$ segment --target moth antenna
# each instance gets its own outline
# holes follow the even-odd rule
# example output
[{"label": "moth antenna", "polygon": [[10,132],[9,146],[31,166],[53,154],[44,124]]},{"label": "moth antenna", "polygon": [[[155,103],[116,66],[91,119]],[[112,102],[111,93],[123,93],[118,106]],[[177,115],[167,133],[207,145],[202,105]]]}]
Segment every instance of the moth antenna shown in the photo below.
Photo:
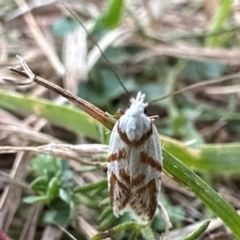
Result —
[{"label": "moth antenna", "polygon": [[209,85],[222,82],[225,81],[230,80],[234,78],[240,77],[240,72],[237,73],[228,75],[221,77],[220,78],[206,81],[194,84],[191,85],[181,89],[168,94],[160,98],[150,101],[149,104],[151,104],[153,103],[167,98],[186,91],[194,89],[198,87]]},{"label": "moth antenna", "polygon": [[112,71],[114,75],[120,84],[127,94],[129,99],[131,98],[131,95],[124,85],[121,79],[118,75],[112,63],[110,62],[105,54],[100,47],[98,43],[94,39],[89,32],[85,26],[74,12],[67,6],[63,2],[63,4],[65,7],[72,15],[83,28],[89,37],[92,42],[98,49],[107,64],[108,64]]}]

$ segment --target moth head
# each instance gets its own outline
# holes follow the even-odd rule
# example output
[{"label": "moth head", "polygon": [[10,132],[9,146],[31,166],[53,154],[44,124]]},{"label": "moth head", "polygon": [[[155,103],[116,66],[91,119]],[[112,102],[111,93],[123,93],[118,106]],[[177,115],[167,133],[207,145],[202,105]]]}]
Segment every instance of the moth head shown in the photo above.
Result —
[{"label": "moth head", "polygon": [[140,92],[139,91],[136,97],[137,98],[131,98],[130,101],[131,105],[130,105],[129,109],[126,110],[126,114],[133,115],[144,114],[145,112],[146,106],[147,108],[148,103],[146,103],[144,102],[145,98],[145,94],[143,94]]}]

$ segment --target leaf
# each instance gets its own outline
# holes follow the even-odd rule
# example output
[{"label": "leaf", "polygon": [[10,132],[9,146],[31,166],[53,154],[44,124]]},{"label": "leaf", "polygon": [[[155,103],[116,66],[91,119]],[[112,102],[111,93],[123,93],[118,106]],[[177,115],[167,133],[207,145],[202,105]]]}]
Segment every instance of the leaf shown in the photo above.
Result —
[{"label": "leaf", "polygon": [[29,196],[24,198],[23,197],[23,202],[26,203],[30,204],[37,203],[45,203],[49,201],[47,200],[49,200],[47,196]]},{"label": "leaf", "polygon": [[95,183],[87,184],[83,185],[85,186],[80,186],[75,189],[74,192],[77,193],[82,193],[90,191],[95,190],[100,187],[105,186],[103,187],[107,187],[107,180],[105,179],[102,180]]},{"label": "leaf", "polygon": [[[34,175],[40,176],[44,175],[47,177],[48,177],[50,172],[53,173],[59,170],[57,163],[60,159],[49,155],[41,154],[37,154],[39,155],[34,156],[31,161],[30,163],[29,170],[31,173],[32,171]],[[52,177],[51,175],[50,177]]]},{"label": "leaf", "polygon": [[70,203],[68,204],[58,198],[53,201],[51,201],[50,206],[51,210],[46,213],[44,217],[44,221],[48,223],[52,223],[60,225],[64,225],[69,223],[71,220],[71,212]]},{"label": "leaf", "polygon": [[[105,228],[101,226],[101,223],[107,219],[110,220],[108,219],[112,220],[113,212],[111,207],[110,206],[106,206],[108,207],[105,207],[103,211],[102,211],[98,217],[98,222],[100,222],[100,226],[99,227],[100,229],[104,229]],[[112,223],[109,224],[109,225],[110,226]]]},{"label": "leaf", "polygon": [[47,190],[48,184],[48,180],[46,176],[39,176],[41,177],[37,177],[34,181],[31,182],[30,187],[34,192],[39,192],[43,194],[45,194]]},{"label": "leaf", "polygon": [[[129,222],[127,222],[120,224],[115,227],[111,229],[111,235],[116,234],[128,229],[133,228],[138,228],[139,226],[140,225],[133,221]],[[100,233],[92,237],[91,240],[100,240],[104,238],[106,238],[106,236],[105,232],[101,233]],[[109,231],[106,232],[109,233]]]},{"label": "leaf", "polygon": [[[229,17],[232,10],[233,1],[231,0],[223,0],[225,1],[220,1],[220,5],[212,19],[213,19],[210,27],[211,31],[218,30],[221,28],[223,28],[227,21],[227,20]],[[219,35],[214,36],[210,36],[207,38],[206,45],[210,47],[219,47],[226,43],[230,38],[232,35],[232,33],[230,32],[224,34],[225,36],[225,42],[222,42],[221,39],[223,37],[222,35],[218,36]]]},{"label": "leaf", "polygon": [[240,143],[212,144],[205,144],[201,145],[197,148],[190,148],[186,147],[184,143],[180,141],[163,136],[161,136],[162,144],[164,148],[180,160],[186,165],[192,169],[200,171],[215,172],[235,173],[239,173],[240,169],[240,163],[239,159],[240,153]]},{"label": "leaf", "polygon": [[140,229],[133,229],[133,230],[128,238],[128,240],[136,240],[141,231]]},{"label": "leaf", "polygon": [[103,16],[103,20],[102,20],[107,28],[113,29],[114,28],[118,26],[121,16],[124,3],[124,1],[122,0],[109,0],[107,8]]},{"label": "leaf", "polygon": [[61,178],[62,174],[59,170],[59,172],[57,172],[55,176],[51,179],[48,185],[47,195],[49,199],[50,200],[51,200],[57,197],[58,195],[61,184]]},{"label": "leaf", "polygon": [[180,161],[175,157],[164,149],[163,150],[163,166],[166,171],[178,182],[189,188],[192,192],[222,220],[231,230],[234,235],[240,240],[240,217],[234,209],[222,198],[205,182],[192,171],[188,168]]},{"label": "leaf", "polygon": [[59,193],[59,195],[60,199],[67,203],[70,203],[71,199],[71,194],[68,194],[70,193],[65,190],[66,189],[60,188]]},{"label": "leaf", "polygon": [[141,229],[141,232],[143,236],[146,240],[155,240],[155,238],[153,234],[153,232],[149,225],[145,225],[147,226],[143,226]]},{"label": "leaf", "polygon": [[[106,217],[100,222],[99,220],[99,229],[101,230],[105,230],[111,227],[112,227],[113,223],[116,221],[116,217],[113,215],[112,211],[113,210],[108,208],[106,209],[105,209],[104,213],[107,215],[105,215]],[[107,214],[108,212],[108,216]]]},{"label": "leaf", "polygon": [[96,140],[100,140],[100,137],[98,131],[100,124],[86,113],[74,107],[70,106],[66,106],[58,105],[50,101],[45,100],[40,98],[32,97],[4,90],[0,90],[0,107],[2,107],[14,111],[28,113],[26,114],[32,113],[45,118],[49,120],[70,130],[74,130],[76,132],[85,136]]},{"label": "leaf", "polygon": [[207,228],[210,223],[210,221],[205,221],[200,227],[186,237],[185,237],[181,240],[194,240],[198,238]]},{"label": "leaf", "polygon": [[91,198],[91,199],[85,195],[81,194],[77,193],[79,194],[75,194],[75,196],[77,200],[77,202],[84,205],[89,208],[96,209],[94,210],[98,210],[100,209],[99,205],[95,200]]}]

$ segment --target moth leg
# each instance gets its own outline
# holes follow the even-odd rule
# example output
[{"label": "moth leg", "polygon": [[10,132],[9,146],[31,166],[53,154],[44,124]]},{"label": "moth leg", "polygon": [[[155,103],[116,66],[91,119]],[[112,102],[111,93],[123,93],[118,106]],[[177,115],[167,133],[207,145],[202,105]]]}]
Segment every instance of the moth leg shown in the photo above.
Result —
[{"label": "moth leg", "polygon": [[160,208],[161,212],[165,225],[165,233],[161,236],[160,240],[167,240],[169,239],[169,235],[170,231],[172,228],[172,223],[170,221],[169,216],[165,208],[161,203],[162,202],[158,202],[158,207]]}]

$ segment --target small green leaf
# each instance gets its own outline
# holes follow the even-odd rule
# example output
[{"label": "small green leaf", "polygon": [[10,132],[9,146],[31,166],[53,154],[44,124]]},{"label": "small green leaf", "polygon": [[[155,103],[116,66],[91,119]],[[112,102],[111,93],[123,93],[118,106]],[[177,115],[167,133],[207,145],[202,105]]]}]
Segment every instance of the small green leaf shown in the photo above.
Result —
[{"label": "small green leaf", "polygon": [[33,203],[37,203],[41,202],[44,203],[48,202],[48,197],[46,196],[27,196],[29,197],[25,197],[23,200],[24,203],[33,204]]},{"label": "small green leaf", "polygon": [[128,240],[136,240],[141,231],[139,228],[135,228],[137,229],[133,229],[133,231],[132,231],[130,236],[129,236]]},{"label": "small green leaf", "polygon": [[69,203],[70,211],[70,219],[74,219],[75,213],[76,213],[76,209],[78,206],[74,200],[73,202],[72,198]]},{"label": "small green leaf", "polygon": [[69,205],[64,205],[66,206],[62,206],[61,210],[57,211],[54,217],[53,218],[52,222],[60,225],[68,224],[71,220],[71,213]]},{"label": "small green leaf", "polygon": [[102,180],[101,180],[98,182],[90,184],[87,184],[83,186],[78,187],[73,191],[76,193],[81,193],[90,191],[95,190],[95,189],[103,186],[107,187],[107,181],[108,180],[104,179]]},{"label": "small green leaf", "polygon": [[141,229],[141,232],[143,236],[146,240],[156,240],[153,234],[153,232],[149,225],[144,226],[144,224]]},{"label": "small green leaf", "polygon": [[49,206],[51,209],[52,210],[48,212],[52,214],[49,214],[49,216],[48,221],[56,224],[63,225],[69,223],[71,220],[71,210],[70,206],[71,202],[67,203],[58,198],[57,198],[50,202]]},{"label": "small green leaf", "polygon": [[74,181],[72,181],[73,176],[73,172],[70,170],[66,170],[62,172],[62,187],[65,188],[73,188],[74,186]]},{"label": "small green leaf", "polygon": [[71,194],[68,193],[70,192],[68,192],[62,188],[60,188],[59,193],[60,200],[61,198],[64,202],[69,203],[70,203],[71,199]]},{"label": "small green leaf", "polygon": [[90,198],[82,194],[78,194],[80,193],[76,194],[75,195],[76,199],[77,197],[77,202],[84,205],[89,208],[96,209],[94,210],[99,210],[100,207],[99,206],[94,199],[90,199]]},{"label": "small green leaf", "polygon": [[[126,222],[122,223],[111,229],[112,235],[115,234],[119,233],[128,229],[135,228],[139,228],[144,226],[145,225],[140,225],[134,221],[128,221],[130,222]],[[100,240],[102,239],[101,234],[102,233],[98,234],[92,237],[91,240]]]},{"label": "small green leaf", "polygon": [[112,214],[111,214],[109,215],[99,223],[99,229],[101,230],[105,230],[112,226],[114,224],[112,223],[116,221],[116,217]]},{"label": "small green leaf", "polygon": [[54,176],[56,177],[53,177],[49,183],[48,188],[47,195],[49,199],[50,200],[56,198],[58,196],[59,190],[61,183],[61,173],[60,171]]},{"label": "small green leaf", "polygon": [[[212,22],[210,28],[213,31],[219,30],[225,26],[230,15],[232,10],[233,1],[231,0],[225,0],[219,2],[219,6],[215,14],[212,18]],[[210,36],[207,38],[206,45],[210,47],[219,47],[226,43],[230,38],[232,36],[232,32],[228,32],[224,34],[225,42],[222,42],[221,39],[223,36],[224,35],[217,36],[219,35],[211,36]]]},{"label": "small green leaf", "polygon": [[104,209],[99,216],[98,219],[99,222],[103,221],[105,218],[112,214],[113,214],[112,210],[113,209],[109,206],[105,207]]},{"label": "small green leaf", "polygon": [[109,0],[108,3],[107,9],[103,17],[103,22],[104,22],[106,27],[111,29],[117,27],[117,26],[119,23],[121,17],[123,5],[124,5],[123,2],[124,4],[123,0]]},{"label": "small green leaf", "polygon": [[198,239],[198,238],[207,228],[210,222],[211,221],[205,221],[200,227],[186,237],[181,240],[193,240]]},{"label": "small green leaf", "polygon": [[41,154],[37,154],[39,155],[34,156],[30,163],[29,170],[31,173],[32,171],[34,175],[40,176],[44,175],[47,177],[48,177],[48,173],[51,172],[53,173],[59,170],[58,166],[57,165],[57,161],[61,160],[59,159],[49,155]]},{"label": "small green leaf", "polygon": [[39,176],[41,177],[37,177],[32,183],[31,181],[30,188],[35,192],[46,193],[48,186],[48,178],[47,180],[46,176]]}]

